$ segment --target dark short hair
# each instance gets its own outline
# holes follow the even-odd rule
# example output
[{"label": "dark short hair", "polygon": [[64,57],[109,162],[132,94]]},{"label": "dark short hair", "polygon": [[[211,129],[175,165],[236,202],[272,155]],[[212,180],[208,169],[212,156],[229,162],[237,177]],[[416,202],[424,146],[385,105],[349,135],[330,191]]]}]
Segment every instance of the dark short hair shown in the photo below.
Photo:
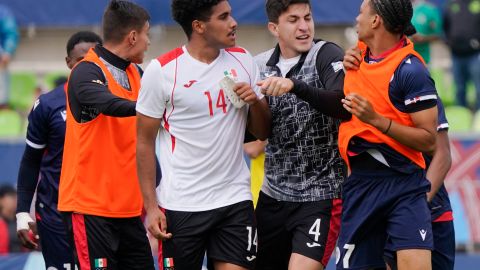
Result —
[{"label": "dark short hair", "polygon": [[265,5],[266,9],[267,15],[269,22],[278,23],[278,20],[282,13],[283,13],[288,9],[290,5],[297,4],[306,4],[310,6],[311,6],[310,1],[311,0],[267,0]]},{"label": "dark short hair", "polygon": [[102,45],[102,40],[96,33],[89,31],[81,31],[72,35],[69,39],[67,43],[66,49],[67,51],[67,56],[70,56],[70,54],[76,45],[83,42],[94,43],[96,43]]},{"label": "dark short hair", "polygon": [[189,39],[193,31],[192,26],[192,22],[196,20],[203,21],[209,21],[212,14],[212,7],[216,5],[225,0],[173,0],[171,6],[172,14],[173,18],[182,28],[186,34]]},{"label": "dark short hair", "polygon": [[102,25],[103,25],[103,36],[105,42],[110,42],[117,43],[121,42],[130,31],[133,30],[141,31],[144,26],[150,19],[149,13],[142,7],[132,2],[121,0],[112,0],[107,7],[104,13]]},{"label": "dark short hair", "polygon": [[16,190],[13,186],[9,185],[4,185],[0,186],[0,199],[8,195],[12,195],[10,196],[16,195]]},{"label": "dark short hair", "polygon": [[370,3],[373,9],[384,21],[386,30],[392,33],[399,34],[412,35],[416,33],[416,29],[411,22],[413,14],[413,8],[411,0],[370,0]]}]

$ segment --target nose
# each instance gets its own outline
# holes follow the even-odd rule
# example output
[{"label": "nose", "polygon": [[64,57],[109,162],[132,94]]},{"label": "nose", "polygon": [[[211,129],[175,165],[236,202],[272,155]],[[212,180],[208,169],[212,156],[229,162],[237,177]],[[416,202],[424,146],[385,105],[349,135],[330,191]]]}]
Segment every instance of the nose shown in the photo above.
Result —
[{"label": "nose", "polygon": [[237,24],[236,20],[232,17],[231,18],[230,27],[234,29],[236,28],[238,24]]},{"label": "nose", "polygon": [[303,31],[307,31],[308,29],[308,23],[305,19],[301,19],[299,22],[299,30]]}]

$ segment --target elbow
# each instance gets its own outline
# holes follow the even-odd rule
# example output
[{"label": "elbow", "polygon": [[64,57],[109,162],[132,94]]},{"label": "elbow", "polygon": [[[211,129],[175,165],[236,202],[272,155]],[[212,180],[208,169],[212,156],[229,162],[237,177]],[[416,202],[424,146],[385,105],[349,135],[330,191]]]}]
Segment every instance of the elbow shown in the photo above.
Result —
[{"label": "elbow", "polygon": [[422,146],[423,149],[420,150],[423,152],[432,155],[434,152],[435,154],[436,146],[435,140],[429,140],[428,142],[423,145]]},{"label": "elbow", "polygon": [[260,131],[254,134],[255,137],[259,140],[263,141],[267,140],[270,137],[271,133],[271,129],[269,125],[268,127],[266,127]]}]

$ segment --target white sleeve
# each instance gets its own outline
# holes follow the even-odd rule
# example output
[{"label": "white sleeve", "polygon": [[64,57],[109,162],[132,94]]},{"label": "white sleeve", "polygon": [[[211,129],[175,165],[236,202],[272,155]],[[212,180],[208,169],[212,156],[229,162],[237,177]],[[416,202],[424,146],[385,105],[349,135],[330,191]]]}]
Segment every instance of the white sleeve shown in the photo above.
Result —
[{"label": "white sleeve", "polygon": [[141,86],[136,106],[136,111],[144,115],[154,118],[161,119],[163,116],[168,96],[165,92],[163,86],[164,84],[162,68],[159,62],[155,59],[150,62],[150,63],[145,70],[141,80]]}]

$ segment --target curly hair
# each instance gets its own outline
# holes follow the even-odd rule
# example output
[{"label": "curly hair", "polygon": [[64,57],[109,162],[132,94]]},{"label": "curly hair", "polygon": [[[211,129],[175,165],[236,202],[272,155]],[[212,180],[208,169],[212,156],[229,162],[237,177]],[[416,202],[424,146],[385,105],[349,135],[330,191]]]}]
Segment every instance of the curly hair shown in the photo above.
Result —
[{"label": "curly hair", "polygon": [[377,14],[382,17],[382,18],[385,23],[386,30],[392,33],[399,34],[412,35],[416,33],[416,28],[412,25],[411,21],[413,14],[413,9],[412,5],[411,0],[370,0],[370,3]]},{"label": "curly hair", "polygon": [[216,5],[225,0],[173,0],[171,6],[173,19],[180,25],[186,34],[189,40],[193,31],[192,26],[192,22],[196,20],[203,21],[209,21],[212,14],[212,7]]},{"label": "curly hair", "polygon": [[288,9],[290,5],[297,4],[307,4],[311,7],[310,0],[267,0],[265,5],[268,19],[270,22],[277,23],[280,16],[280,15]]}]

